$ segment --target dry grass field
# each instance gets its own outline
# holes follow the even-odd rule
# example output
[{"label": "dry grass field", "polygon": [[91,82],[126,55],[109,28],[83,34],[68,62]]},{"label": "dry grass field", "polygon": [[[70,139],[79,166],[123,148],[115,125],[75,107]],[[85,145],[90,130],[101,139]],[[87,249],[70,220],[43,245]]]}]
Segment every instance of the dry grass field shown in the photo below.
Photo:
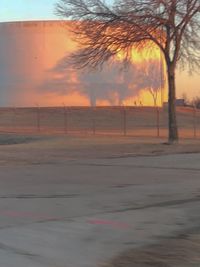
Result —
[{"label": "dry grass field", "polygon": [[[0,108],[0,131],[3,132],[26,133],[54,133],[61,134],[65,133],[87,135],[95,134],[98,135],[125,135],[141,137],[158,137],[156,136],[167,137],[167,122],[168,118],[167,113],[167,109],[163,108],[143,107],[98,107],[94,108],[88,107],[42,107],[40,108],[35,107],[31,108]],[[183,138],[196,138],[200,136],[200,111],[189,107],[177,107],[177,113],[180,137]]]},{"label": "dry grass field", "polygon": [[86,136],[72,135],[62,136],[56,135],[20,134],[7,134],[0,134],[0,144],[1,148],[0,153],[0,166],[11,166],[15,164],[22,166],[38,164],[38,165],[50,163],[54,164],[62,162],[68,159],[76,160],[83,159],[96,159],[100,158],[119,159],[146,156],[156,156],[180,154],[196,153],[200,153],[200,140],[195,140],[187,139],[181,140],[178,144],[171,146],[165,144],[162,138],[131,137],[131,136],[126,137],[120,136]]}]

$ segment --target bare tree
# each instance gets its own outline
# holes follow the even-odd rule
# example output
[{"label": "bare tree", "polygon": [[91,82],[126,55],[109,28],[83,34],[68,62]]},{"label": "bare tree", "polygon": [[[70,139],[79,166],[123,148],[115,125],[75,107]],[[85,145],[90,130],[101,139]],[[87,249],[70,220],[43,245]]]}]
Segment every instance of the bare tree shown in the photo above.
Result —
[{"label": "bare tree", "polygon": [[107,3],[106,0],[59,0],[56,6],[56,13],[63,18],[75,21],[73,29],[77,40],[81,46],[79,51],[73,55],[73,62],[78,67],[84,67],[88,66],[94,68],[101,66],[112,57],[120,53],[124,55],[125,61],[129,61],[132,57],[132,48],[139,50],[145,48],[151,52],[155,46],[159,47],[164,56],[167,71],[168,83],[168,88],[169,138],[169,143],[173,143],[178,141],[178,136],[175,101],[176,97],[175,74],[178,61],[182,67],[189,65],[190,70],[194,70],[196,66],[200,67],[200,46],[199,37],[200,21],[199,17],[200,9],[200,0],[116,0],[112,5]]}]

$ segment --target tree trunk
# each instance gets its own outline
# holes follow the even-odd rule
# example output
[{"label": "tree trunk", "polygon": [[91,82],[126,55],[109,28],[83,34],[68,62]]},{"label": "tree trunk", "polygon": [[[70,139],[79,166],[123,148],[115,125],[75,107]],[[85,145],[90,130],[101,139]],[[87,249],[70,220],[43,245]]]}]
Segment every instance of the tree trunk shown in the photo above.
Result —
[{"label": "tree trunk", "polygon": [[168,67],[168,129],[169,131],[168,140],[170,144],[177,143],[178,141],[178,132],[176,116],[176,95],[175,76],[175,68],[170,62],[167,67]]}]

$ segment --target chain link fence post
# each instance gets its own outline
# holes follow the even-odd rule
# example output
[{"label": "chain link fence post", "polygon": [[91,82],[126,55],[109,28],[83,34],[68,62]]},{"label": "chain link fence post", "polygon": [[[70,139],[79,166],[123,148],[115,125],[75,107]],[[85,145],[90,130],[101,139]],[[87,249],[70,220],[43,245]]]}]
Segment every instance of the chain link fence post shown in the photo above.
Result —
[{"label": "chain link fence post", "polygon": [[156,119],[157,123],[156,121],[157,127],[157,136],[159,139],[160,135],[160,112],[159,107],[156,107]]},{"label": "chain link fence post", "polygon": [[41,120],[40,107],[37,103],[36,105],[36,109],[37,117],[37,131],[40,132],[41,130]]},{"label": "chain link fence post", "polygon": [[63,103],[64,115],[64,130],[65,134],[68,134],[68,110],[66,105],[64,104],[66,103]]},{"label": "chain link fence post", "polygon": [[196,116],[196,112],[197,114],[196,110],[196,106],[194,104],[193,107],[193,136],[196,140],[197,136],[197,129]]},{"label": "chain link fence post", "polygon": [[126,136],[127,134],[127,111],[125,106],[123,106],[123,111],[122,109],[123,115],[123,135]]},{"label": "chain link fence post", "polygon": [[17,111],[16,113],[17,108],[15,106],[11,109],[13,110],[13,115],[11,125],[12,123],[11,128],[12,126],[13,130],[16,130],[17,126],[16,128],[16,121],[17,117],[16,119],[17,115],[16,117]]},{"label": "chain link fence post", "polygon": [[93,135],[96,135],[96,107],[92,107],[92,131]]}]

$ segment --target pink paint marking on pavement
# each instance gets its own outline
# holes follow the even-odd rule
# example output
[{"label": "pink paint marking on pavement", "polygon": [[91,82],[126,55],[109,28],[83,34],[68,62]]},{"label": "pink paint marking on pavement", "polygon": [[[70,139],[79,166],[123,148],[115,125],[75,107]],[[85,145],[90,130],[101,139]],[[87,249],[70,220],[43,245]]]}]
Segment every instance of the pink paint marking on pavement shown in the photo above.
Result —
[{"label": "pink paint marking on pavement", "polygon": [[99,225],[108,225],[113,227],[114,228],[124,229],[128,229],[132,228],[132,226],[126,223],[109,220],[95,219],[90,219],[92,220],[88,220],[89,225],[90,224]]}]

